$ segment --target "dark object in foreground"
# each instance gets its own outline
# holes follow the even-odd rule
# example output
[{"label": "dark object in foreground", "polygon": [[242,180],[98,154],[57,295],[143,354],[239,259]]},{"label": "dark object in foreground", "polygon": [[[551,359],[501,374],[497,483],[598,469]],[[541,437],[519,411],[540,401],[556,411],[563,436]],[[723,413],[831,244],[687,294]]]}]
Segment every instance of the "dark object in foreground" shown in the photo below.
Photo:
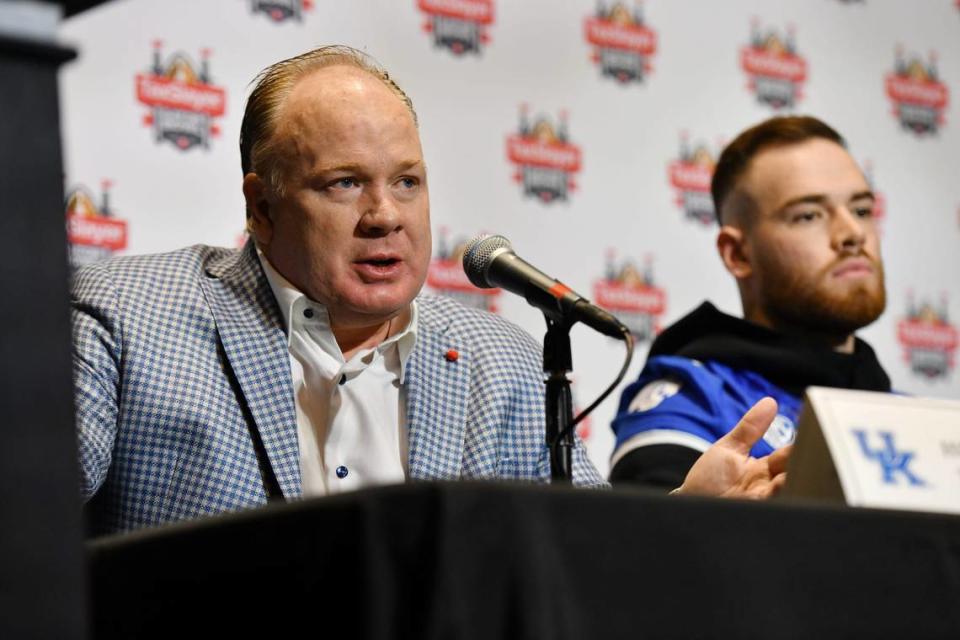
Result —
[{"label": "dark object in foreground", "polygon": [[960,517],[658,496],[624,491],[601,492],[549,487],[456,484],[440,485],[414,484],[270,507],[251,512],[89,542],[95,638],[151,637],[212,632],[219,636],[265,630],[275,635],[305,626],[327,635],[342,633],[351,638],[430,638],[815,637],[958,637],[960,624]]}]

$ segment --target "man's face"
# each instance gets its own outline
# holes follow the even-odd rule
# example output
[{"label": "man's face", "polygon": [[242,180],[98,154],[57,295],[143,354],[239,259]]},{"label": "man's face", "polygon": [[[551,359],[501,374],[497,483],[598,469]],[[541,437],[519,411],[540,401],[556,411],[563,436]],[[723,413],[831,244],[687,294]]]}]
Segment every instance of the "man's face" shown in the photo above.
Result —
[{"label": "man's face", "polygon": [[314,71],[297,82],[281,108],[278,131],[284,188],[281,196],[265,190],[262,214],[253,216],[253,234],[272,265],[303,293],[327,307],[334,327],[361,327],[379,324],[405,311],[425,281],[431,248],[426,170],[416,125],[406,105],[377,78],[350,66],[333,66]]},{"label": "man's face", "polygon": [[849,334],[879,317],[885,306],[884,277],[876,226],[873,217],[874,197],[861,171],[847,151],[837,144],[823,139],[813,139],[801,143],[769,148],[755,155],[736,189],[752,203],[754,217],[744,232],[744,249],[752,266],[748,286],[761,317],[773,326],[840,335]]}]

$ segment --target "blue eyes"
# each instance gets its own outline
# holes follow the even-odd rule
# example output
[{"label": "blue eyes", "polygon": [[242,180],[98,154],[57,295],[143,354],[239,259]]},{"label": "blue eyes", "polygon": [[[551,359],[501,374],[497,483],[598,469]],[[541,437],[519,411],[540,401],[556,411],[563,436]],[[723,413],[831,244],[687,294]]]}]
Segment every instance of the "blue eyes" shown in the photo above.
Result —
[{"label": "blue eyes", "polygon": [[[349,190],[361,186],[360,181],[352,177],[345,177],[334,180],[326,188],[340,190]],[[399,187],[405,190],[411,190],[416,188],[419,184],[419,180],[412,177],[405,177],[398,180],[395,184]]]}]

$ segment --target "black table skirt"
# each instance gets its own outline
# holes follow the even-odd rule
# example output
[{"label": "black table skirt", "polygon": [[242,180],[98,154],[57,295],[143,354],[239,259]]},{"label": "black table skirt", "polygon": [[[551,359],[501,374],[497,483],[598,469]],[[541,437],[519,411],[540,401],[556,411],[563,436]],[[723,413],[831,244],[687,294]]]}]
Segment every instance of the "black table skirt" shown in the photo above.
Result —
[{"label": "black table skirt", "polygon": [[927,514],[656,496],[624,491],[581,491],[552,487],[482,484],[419,484],[378,489],[263,509],[89,542],[94,638],[187,637],[291,633],[306,626],[309,637],[336,638],[895,638],[960,638],[960,518]]}]

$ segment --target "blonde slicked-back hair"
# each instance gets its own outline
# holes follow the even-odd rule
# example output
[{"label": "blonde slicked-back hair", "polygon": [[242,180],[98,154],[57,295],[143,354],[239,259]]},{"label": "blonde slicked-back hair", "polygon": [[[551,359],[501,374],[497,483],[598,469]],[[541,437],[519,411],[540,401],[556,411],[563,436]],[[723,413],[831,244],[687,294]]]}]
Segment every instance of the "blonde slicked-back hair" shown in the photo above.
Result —
[{"label": "blonde slicked-back hair", "polygon": [[343,45],[331,45],[317,48],[292,58],[280,61],[262,70],[253,81],[254,87],[247,101],[240,132],[240,151],[243,174],[257,173],[276,194],[283,194],[282,164],[278,155],[279,147],[276,135],[279,117],[283,104],[296,83],[309,73],[322,68],[340,65],[350,66],[363,70],[383,82],[408,108],[416,125],[417,118],[412,102],[408,96],[380,65],[370,56],[354,48]]}]

